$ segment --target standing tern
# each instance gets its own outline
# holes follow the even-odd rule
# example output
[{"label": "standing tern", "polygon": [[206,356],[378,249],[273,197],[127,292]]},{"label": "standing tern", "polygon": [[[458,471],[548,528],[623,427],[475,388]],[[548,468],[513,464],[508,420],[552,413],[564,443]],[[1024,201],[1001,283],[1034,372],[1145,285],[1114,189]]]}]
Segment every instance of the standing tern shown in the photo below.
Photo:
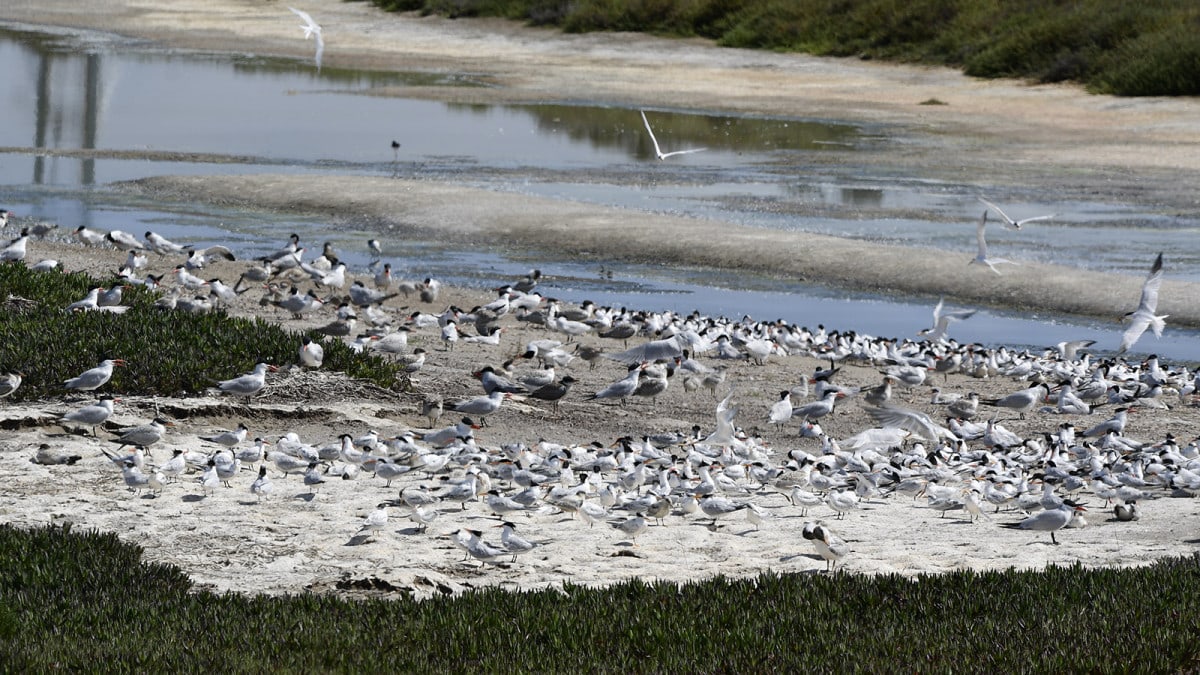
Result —
[{"label": "standing tern", "polygon": [[321,68],[321,61],[325,45],[323,39],[321,26],[316,23],[308,13],[290,6],[290,10],[302,19],[306,23],[300,27],[304,32],[304,39],[315,38],[316,46],[316,50],[314,58],[318,73]]},{"label": "standing tern", "polygon": [[64,381],[64,386],[69,389],[84,391],[92,391],[102,386],[109,381],[113,373],[114,366],[124,366],[126,362],[122,359],[105,359],[96,367],[88,370],[73,378]]},{"label": "standing tern", "polygon": [[23,228],[19,236],[11,241],[3,250],[0,250],[0,262],[19,262],[24,260],[26,256],[29,232],[28,228]]},{"label": "standing tern", "polygon": [[968,264],[981,264],[986,265],[999,276],[1000,273],[994,265],[1004,263],[1018,265],[1014,262],[1003,258],[988,258],[987,245],[985,238],[985,233],[987,218],[987,212],[985,209],[977,225],[976,238],[977,238],[978,250],[976,257],[969,261]]},{"label": "standing tern", "polygon": [[96,427],[104,423],[113,414],[113,406],[115,399],[109,395],[104,395],[95,403],[66,413],[59,418],[59,424],[70,422],[92,427],[93,436],[96,436]]},{"label": "standing tern", "polygon": [[802,533],[803,538],[811,541],[816,551],[826,562],[826,571],[831,572],[836,566],[837,562],[846,556],[849,552],[849,548],[846,542],[832,532],[826,524],[820,521],[806,523],[803,528]]},{"label": "standing tern", "polygon": [[1057,216],[1058,214],[1045,215],[1015,220],[1010,217],[996,205],[980,196],[979,201],[993,210],[999,215],[1005,225],[1011,229],[1020,230],[1022,225],[1032,222],[1051,219]]},{"label": "standing tern", "polygon": [[1054,532],[1067,526],[1078,512],[1087,511],[1084,507],[1068,499],[1064,499],[1062,505],[1054,509],[1040,511],[1018,523],[1006,524],[1005,527],[1038,531],[1045,531],[1050,533],[1053,544],[1058,545]]},{"label": "standing tern", "polygon": [[220,390],[237,396],[244,396],[249,400],[265,386],[265,377],[267,372],[274,372],[279,369],[275,366],[264,363],[258,363],[252,372],[232,379],[221,381],[217,384]]},{"label": "standing tern", "polygon": [[1132,312],[1125,314],[1122,320],[1130,323],[1123,335],[1118,353],[1123,353],[1135,344],[1148,327],[1153,331],[1156,337],[1160,337],[1165,326],[1165,320],[1170,315],[1156,315],[1159,289],[1161,285],[1163,276],[1163,266],[1162,253],[1159,252],[1143,285],[1138,308]]},{"label": "standing tern", "polygon": [[699,152],[706,150],[708,148],[698,148],[681,150],[664,153],[661,149],[657,140],[645,115],[644,111],[640,111],[645,127],[653,143],[656,155],[659,160],[664,160],[671,156],[687,154]]}]

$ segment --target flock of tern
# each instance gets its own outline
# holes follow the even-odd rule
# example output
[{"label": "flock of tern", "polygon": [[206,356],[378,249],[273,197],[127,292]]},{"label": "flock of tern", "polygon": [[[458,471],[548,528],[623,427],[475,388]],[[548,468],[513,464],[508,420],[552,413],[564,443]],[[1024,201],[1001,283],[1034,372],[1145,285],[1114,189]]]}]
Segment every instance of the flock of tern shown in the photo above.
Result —
[{"label": "flock of tern", "polygon": [[[904,503],[903,496],[923,498],[925,507],[975,520],[1005,509],[1020,516],[1008,526],[1050,534],[1081,523],[1088,494],[1093,507],[1113,505],[1116,521],[1137,521],[1142,500],[1200,491],[1200,445],[1174,438],[1134,439],[1125,434],[1129,413],[1192,404],[1199,378],[1185,369],[1166,369],[1155,356],[1134,364],[1121,357],[1148,327],[1161,334],[1164,318],[1155,312],[1164,267],[1161,253],[1154,261],[1120,347],[1110,358],[1095,358],[1090,341],[1062,343],[1039,354],[960,343],[947,336],[951,326],[974,312],[937,306],[921,341],[888,339],[773,322],[638,311],[594,305],[567,306],[539,292],[540,271],[500,286],[495,300],[466,312],[452,305],[437,313],[415,310],[397,321],[385,303],[414,294],[424,304],[438,303],[438,282],[397,282],[387,266],[375,275],[355,280],[330,246],[308,261],[295,234],[279,252],[245,265],[233,287],[184,273],[235,258],[224,246],[198,251],[148,231],[142,240],[117,231],[101,234],[80,227],[73,237],[86,246],[111,246],[124,253],[187,257],[172,277],[137,277],[136,267],[123,267],[116,287],[137,282],[161,290],[163,311],[208,311],[234,302],[249,286],[267,287],[262,303],[299,319],[338,307],[326,337],[402,361],[417,375],[431,350],[449,354],[461,344],[498,355],[503,333],[516,325],[545,334],[525,342],[518,357],[475,370],[479,393],[453,402],[430,390],[419,414],[429,423],[392,434],[340,435],[331,444],[308,443],[292,432],[274,440],[250,436],[248,426],[194,437],[201,447],[170,443],[171,420],[160,418],[120,430],[106,453],[130,490],[158,495],[193,472],[205,498],[214,498],[248,471],[245,489],[258,500],[271,499],[275,481],[294,473],[314,495],[331,476],[357,480],[397,496],[384,500],[357,525],[356,535],[370,540],[388,532],[389,509],[398,509],[422,531],[446,512],[473,511],[503,522],[500,541],[490,544],[481,530],[463,526],[446,534],[467,559],[503,565],[548,543],[519,536],[515,516],[526,516],[525,529],[535,528],[540,516],[566,514],[586,526],[606,522],[633,545],[651,528],[680,518],[716,527],[736,514],[757,528],[786,513],[804,518],[815,508],[840,521],[869,503]],[[610,443],[509,442],[475,435],[510,401],[549,403],[557,416],[564,401],[601,415],[608,409],[654,408],[661,396],[697,396],[724,390],[712,418],[696,421],[691,430],[625,435]],[[763,410],[746,411],[729,368],[784,367],[797,355],[830,364],[802,375]],[[811,520],[801,534],[832,570],[852,549],[826,520]],[[278,365],[258,362],[249,372],[227,374],[215,390],[252,403]],[[99,431],[113,414],[114,395],[101,393],[98,400],[59,415],[58,424]],[[1016,391],[992,399],[930,387],[953,376],[961,380],[1010,378]],[[115,367],[137,365],[112,356],[62,384],[63,391],[102,392]],[[876,425],[834,438],[819,427],[850,407],[861,407]],[[607,363],[624,374],[574,397],[572,386]],[[321,342],[303,338],[295,367],[321,368]],[[879,384],[843,383],[840,373],[852,365],[879,371]],[[24,263],[30,231],[27,227],[0,255],[7,262]],[[89,297],[64,311],[117,311],[121,302]],[[34,461],[75,463],[79,456],[43,446]],[[1034,432],[1021,435],[1006,429],[1000,415],[1018,414]],[[0,376],[0,399],[20,389],[22,372]],[[922,411],[913,400],[926,389],[933,393]],[[170,446],[170,459],[152,457],[159,444]],[[1111,410],[1103,423],[1075,425]],[[446,412],[455,418],[448,426],[435,426]],[[519,371],[517,359],[537,367]]]}]

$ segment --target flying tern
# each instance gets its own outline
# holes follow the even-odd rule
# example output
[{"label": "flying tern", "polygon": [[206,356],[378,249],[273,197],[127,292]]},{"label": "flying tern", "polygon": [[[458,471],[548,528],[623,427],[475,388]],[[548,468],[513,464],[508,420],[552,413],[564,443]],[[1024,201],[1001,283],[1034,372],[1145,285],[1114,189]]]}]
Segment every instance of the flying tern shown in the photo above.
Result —
[{"label": "flying tern", "polygon": [[1006,226],[1011,229],[1020,230],[1022,225],[1032,222],[1051,219],[1057,216],[1058,214],[1045,215],[1015,220],[1009,216],[995,204],[979,196],[979,201],[993,210],[998,214]]},{"label": "flying tern", "polygon": [[695,153],[706,150],[708,148],[698,148],[681,150],[664,153],[661,149],[657,140],[645,115],[644,111],[640,111],[646,129],[653,143],[656,155],[659,160],[664,160],[672,156]]},{"label": "flying tern", "polygon": [[981,264],[986,265],[994,272],[999,275],[1000,273],[994,265],[1004,263],[1018,265],[1014,262],[1003,258],[988,258],[987,244],[985,238],[985,231],[987,219],[987,212],[985,209],[977,225],[976,238],[977,236],[978,252],[976,257],[969,261],[968,264]]},{"label": "flying tern", "polygon": [[1152,330],[1156,337],[1160,337],[1165,326],[1165,319],[1170,315],[1156,315],[1159,291],[1163,276],[1163,266],[1162,253],[1159,252],[1143,285],[1138,308],[1132,312],[1125,314],[1122,320],[1130,323],[1123,335],[1118,353],[1123,353],[1133,346],[1148,328]]},{"label": "flying tern", "polygon": [[290,6],[290,10],[302,19],[306,24],[301,26],[305,39],[315,38],[316,45],[315,62],[318,72],[320,71],[324,45],[321,26],[316,23],[308,13]]}]

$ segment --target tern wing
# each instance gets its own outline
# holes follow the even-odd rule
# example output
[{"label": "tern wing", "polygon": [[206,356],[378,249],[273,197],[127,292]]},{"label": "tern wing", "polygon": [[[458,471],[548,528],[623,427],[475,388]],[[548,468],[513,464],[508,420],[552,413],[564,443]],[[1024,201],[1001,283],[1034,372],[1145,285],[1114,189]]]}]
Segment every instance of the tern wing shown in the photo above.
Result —
[{"label": "tern wing", "polygon": [[919,411],[896,407],[868,407],[867,411],[876,422],[885,428],[899,428],[917,435],[928,441],[936,443],[940,438],[948,435],[952,436],[950,431],[934,423],[928,415]]},{"label": "tern wing", "polygon": [[1016,222],[1006,214],[1005,214],[1003,210],[993,203],[979,196],[979,201],[995,211],[1002,219],[1002,220],[1011,225],[1019,227]]},{"label": "tern wing", "polygon": [[672,156],[688,154],[705,151],[708,148],[698,148],[694,149],[691,149],[676,151],[660,154],[660,158],[664,159]]},{"label": "tern wing", "polygon": [[1162,283],[1163,273],[1162,253],[1159,253],[1143,285],[1142,292],[1137,312],[1146,312],[1152,314],[1156,311],[1159,289]]},{"label": "tern wing", "polygon": [[985,209],[977,225],[977,230],[976,234],[978,247],[978,255],[981,260],[987,260],[987,246],[985,236],[985,231],[987,219],[987,212]]},{"label": "tern wing", "polygon": [[656,155],[661,159],[664,156],[662,152],[645,115],[644,111],[640,111],[645,127],[651,139],[654,146]]}]

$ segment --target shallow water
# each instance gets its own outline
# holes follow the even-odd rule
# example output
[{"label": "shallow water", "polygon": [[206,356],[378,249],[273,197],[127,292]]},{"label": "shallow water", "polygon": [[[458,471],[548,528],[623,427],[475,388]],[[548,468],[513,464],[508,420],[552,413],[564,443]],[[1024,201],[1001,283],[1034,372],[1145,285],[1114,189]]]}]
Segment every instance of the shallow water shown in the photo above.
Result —
[{"label": "shallow water", "polygon": [[[308,241],[331,240],[354,267],[366,269],[365,241],[372,232],[347,232],[322,222],[228,211],[203,205],[143,203],[110,193],[105,183],[156,175],[261,172],[343,173],[448,179],[495,189],[630,208],[712,217],[757,227],[816,232],[866,240],[946,249],[974,255],[974,222],[982,211],[976,185],[874,174],[867,164],[850,181],[821,166],[819,155],[833,149],[842,153],[888,140],[888,130],[822,120],[774,119],[659,110],[646,111],[665,150],[706,146],[706,151],[657,162],[637,110],[584,104],[464,105],[371,95],[376,88],[485,86],[470,76],[316,70],[307,61],[171,52],[97,33],[46,33],[0,29],[0,60],[9,68],[1,103],[0,147],[19,149],[0,154],[0,204],[24,216],[62,223],[139,232],[150,228],[182,241],[231,243],[243,256],[274,249],[294,229]],[[487,255],[410,241],[387,256],[405,260],[402,272],[484,287],[537,266],[554,278],[547,284],[563,299],[738,316],[745,314],[905,338],[927,325],[935,298],[883,298],[740,276],[593,261],[577,262],[517,250]],[[1193,243],[1200,223],[1143,208],[1036,196],[1003,204],[1015,218],[1057,212],[1055,220],[1014,232],[991,227],[988,233],[993,255],[1141,275],[1158,250],[1172,251],[1171,278],[1200,280]],[[982,312],[951,330],[957,340],[1045,347],[1063,339],[1091,338],[1115,347],[1120,331],[1116,324]],[[1177,359],[1200,360],[1197,333],[1170,329],[1162,340],[1146,337],[1140,347]],[[27,148],[102,150],[96,158],[38,155]],[[206,158],[180,157],[180,153],[206,153]]]}]

